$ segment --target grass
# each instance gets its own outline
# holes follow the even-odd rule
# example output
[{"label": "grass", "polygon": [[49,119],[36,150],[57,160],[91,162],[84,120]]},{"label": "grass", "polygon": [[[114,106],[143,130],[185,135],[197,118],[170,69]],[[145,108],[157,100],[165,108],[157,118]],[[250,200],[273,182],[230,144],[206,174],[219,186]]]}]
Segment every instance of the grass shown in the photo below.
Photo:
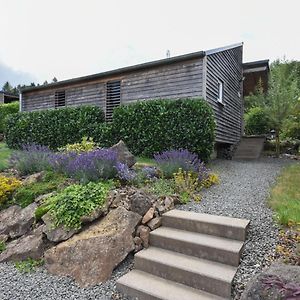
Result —
[{"label": "grass", "polygon": [[155,166],[155,163],[154,159],[142,157],[137,157],[137,164],[143,166]]},{"label": "grass", "polygon": [[271,191],[269,200],[269,204],[275,212],[278,220],[280,224],[290,226],[296,225],[300,225],[300,164],[298,163],[285,168],[279,177],[276,184]]},{"label": "grass", "polygon": [[5,143],[0,143],[0,171],[2,171],[8,167],[9,161],[10,155],[11,157],[12,150],[7,147]]}]

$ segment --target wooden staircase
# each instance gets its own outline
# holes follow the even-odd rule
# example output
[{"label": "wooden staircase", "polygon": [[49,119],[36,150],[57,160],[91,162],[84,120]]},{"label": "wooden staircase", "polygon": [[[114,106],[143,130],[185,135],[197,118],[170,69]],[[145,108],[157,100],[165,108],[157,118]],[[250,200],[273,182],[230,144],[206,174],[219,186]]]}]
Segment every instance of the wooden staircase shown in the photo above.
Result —
[{"label": "wooden staircase", "polygon": [[137,253],[135,257],[135,269],[120,278],[117,282],[117,287],[120,292],[135,299],[144,300],[197,300],[230,299],[232,281],[235,275],[243,248],[249,221],[247,220],[176,210],[172,210],[164,214],[162,218],[162,226],[150,233],[150,247]]},{"label": "wooden staircase", "polygon": [[259,158],[263,150],[265,140],[265,136],[243,136],[237,148],[233,158],[236,159],[255,159]]}]

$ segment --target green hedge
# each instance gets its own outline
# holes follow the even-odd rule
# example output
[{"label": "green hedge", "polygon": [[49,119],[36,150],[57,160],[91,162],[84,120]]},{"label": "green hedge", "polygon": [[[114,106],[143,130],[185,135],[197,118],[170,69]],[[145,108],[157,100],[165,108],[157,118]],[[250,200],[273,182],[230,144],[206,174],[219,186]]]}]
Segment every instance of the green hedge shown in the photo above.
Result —
[{"label": "green hedge", "polygon": [[249,135],[258,135],[265,134],[269,133],[270,129],[269,120],[267,115],[263,109],[259,107],[252,107],[245,115],[245,133]]},{"label": "green hedge", "polygon": [[192,152],[199,154],[200,158],[204,160],[208,160],[213,149],[215,124],[213,112],[211,108],[207,102],[201,99],[182,99],[178,100],[156,100],[140,101],[133,104],[120,106],[114,110],[113,117],[113,121],[111,125],[111,130],[107,130],[107,133],[114,142],[122,138],[131,151],[136,155],[151,157],[154,153],[163,151],[169,149],[177,149],[181,148],[190,150]]},{"label": "green hedge", "polygon": [[24,144],[29,144],[33,143],[48,146],[53,149],[64,146],[69,143],[80,142],[83,136],[94,136],[98,126],[105,121],[104,113],[101,108],[94,106],[81,106],[79,107],[71,107],[53,110],[46,110],[34,112],[21,112],[7,117],[5,124],[5,128],[6,142],[10,148],[19,148]]},{"label": "green hedge", "polygon": [[19,110],[19,102],[14,102],[6,104],[1,104],[0,107],[0,133],[2,133],[4,132],[5,122],[5,118],[9,115],[15,113],[17,113]]}]

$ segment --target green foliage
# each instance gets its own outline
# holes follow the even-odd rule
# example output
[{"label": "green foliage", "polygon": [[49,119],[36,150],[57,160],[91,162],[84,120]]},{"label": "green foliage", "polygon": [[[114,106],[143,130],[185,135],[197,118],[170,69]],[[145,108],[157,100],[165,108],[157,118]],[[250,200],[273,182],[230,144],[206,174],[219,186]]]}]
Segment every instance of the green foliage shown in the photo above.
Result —
[{"label": "green foliage", "polygon": [[4,127],[6,117],[10,115],[11,114],[18,113],[19,109],[19,102],[11,102],[13,103],[4,104],[0,104],[0,133],[3,133],[5,125]]},{"label": "green foliage", "polygon": [[4,241],[0,241],[0,253],[1,253],[6,250],[6,245]]},{"label": "green foliage", "polygon": [[181,99],[179,100],[162,100],[140,101],[133,104],[120,106],[114,110],[113,119],[109,133],[113,143],[122,138],[126,144],[135,155],[150,157],[155,153],[170,149],[187,149],[193,153],[197,153],[202,160],[208,160],[213,149],[215,123],[212,109],[207,102],[201,99]]},{"label": "green foliage", "polygon": [[173,195],[176,193],[175,188],[175,184],[173,179],[163,179],[161,178],[150,182],[147,187],[147,189],[149,192],[154,194],[158,196],[168,196]]},{"label": "green foliage", "polygon": [[9,164],[9,159],[12,153],[12,150],[9,149],[6,144],[0,142],[0,172],[8,168]]},{"label": "green foliage", "polygon": [[251,135],[256,135],[267,134],[270,130],[268,116],[263,108],[259,107],[254,107],[249,109],[247,113],[245,115],[245,130],[246,134]]},{"label": "green foliage", "polygon": [[59,151],[66,152],[74,152],[78,153],[91,151],[96,149],[97,148],[97,144],[93,141],[93,138],[83,137],[81,142],[80,143],[68,144],[67,145],[63,147],[58,149]]},{"label": "green foliage", "polygon": [[25,144],[37,144],[47,146],[54,149],[73,143],[80,142],[83,136],[87,136],[94,137],[97,132],[99,124],[103,123],[105,119],[104,114],[101,108],[94,106],[80,106],[78,107],[71,107],[53,110],[46,110],[34,112],[24,112],[11,115],[6,119],[5,126],[6,139],[7,143],[10,148],[19,148]]},{"label": "green foliage", "polygon": [[300,140],[300,98],[299,98],[295,107],[294,111],[285,123],[283,129],[283,134],[282,134],[284,138],[289,139]]},{"label": "green foliage", "polygon": [[54,219],[55,226],[63,225],[68,228],[76,228],[76,229],[81,227],[81,217],[89,214],[97,208],[101,207],[105,205],[108,193],[112,186],[112,182],[107,182],[93,183],[91,182],[85,185],[71,185],[47,200],[43,206],[46,207]]},{"label": "green foliage", "polygon": [[36,221],[40,221],[45,214],[50,210],[51,206],[51,205],[44,204],[44,205],[39,206],[35,211],[35,217]]},{"label": "green foliage", "polygon": [[21,261],[15,263],[15,266],[18,271],[22,273],[30,273],[35,271],[37,267],[39,267],[43,265],[44,264],[44,260],[43,259],[39,259],[35,260],[31,258],[28,258],[28,259]]},{"label": "green foliage", "polygon": [[25,207],[34,202],[34,201],[38,196],[46,194],[58,190],[59,186],[63,186],[67,179],[63,175],[51,172],[46,172],[41,181],[22,186],[15,192],[13,200],[14,203],[24,208]]}]

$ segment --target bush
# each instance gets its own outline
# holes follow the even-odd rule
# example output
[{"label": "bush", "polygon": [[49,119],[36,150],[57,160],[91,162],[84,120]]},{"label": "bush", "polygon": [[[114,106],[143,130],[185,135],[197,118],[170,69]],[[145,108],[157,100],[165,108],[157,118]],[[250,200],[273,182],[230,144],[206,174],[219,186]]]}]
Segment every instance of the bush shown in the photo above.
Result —
[{"label": "bush", "polygon": [[245,130],[246,134],[251,135],[256,135],[267,134],[270,130],[269,120],[267,115],[263,109],[259,107],[254,107],[249,109],[249,110],[245,115]]},{"label": "bush", "polygon": [[11,103],[5,104],[1,104],[0,107],[0,133],[3,133],[4,131],[5,120],[7,116],[16,113],[18,113],[19,109],[19,102],[13,102]]},{"label": "bush", "polygon": [[0,175],[0,209],[6,202],[6,201],[10,199],[13,193],[21,184],[21,183],[18,179],[11,177],[11,178]]},{"label": "bush", "polygon": [[66,188],[53,197],[49,198],[43,206],[46,207],[49,212],[54,219],[55,226],[63,225],[67,228],[74,228],[76,229],[81,227],[81,217],[88,215],[98,208],[105,205],[108,193],[112,186],[110,182],[105,183],[89,183],[86,185],[72,185]]},{"label": "bush", "polygon": [[[215,123],[212,109],[206,101],[199,99],[182,99],[180,100],[161,100],[141,101],[133,104],[121,106],[115,109],[113,115],[113,121],[109,130],[107,130],[107,134],[111,140],[111,144],[116,142],[120,139],[124,140],[130,150],[136,155],[149,157],[158,152],[171,149],[178,149],[183,148],[198,154],[202,160],[208,160],[213,149]],[[105,139],[105,135],[101,137]]]},{"label": "bush", "polygon": [[98,145],[93,141],[93,138],[83,137],[81,142],[80,143],[68,144],[67,145],[63,147],[58,149],[59,151],[66,152],[74,152],[78,153],[92,151],[96,149]]},{"label": "bush", "polygon": [[47,146],[52,149],[56,149],[63,146],[81,141],[82,137],[86,136],[93,137],[96,135],[98,126],[105,121],[104,113],[100,107],[92,106],[80,106],[78,107],[71,107],[53,110],[46,110],[34,112],[23,112],[8,116],[5,123],[6,142],[10,148],[20,148],[25,144],[37,144]]}]

